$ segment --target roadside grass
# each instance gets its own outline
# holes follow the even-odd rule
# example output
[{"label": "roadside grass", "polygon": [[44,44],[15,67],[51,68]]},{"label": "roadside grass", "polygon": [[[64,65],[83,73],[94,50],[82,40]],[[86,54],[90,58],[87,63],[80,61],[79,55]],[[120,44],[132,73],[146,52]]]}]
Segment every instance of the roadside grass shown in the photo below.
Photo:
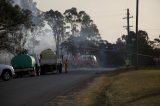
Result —
[{"label": "roadside grass", "polygon": [[116,71],[110,72],[106,74],[100,75],[86,85],[75,92],[73,92],[69,95],[58,97],[52,101],[47,105],[45,106],[160,106],[160,70],[154,69],[142,69],[138,70],[130,69],[121,69]]},{"label": "roadside grass", "polygon": [[138,70],[124,69],[126,70],[123,69],[108,73],[94,79],[88,86],[88,87],[80,91],[77,95],[79,95],[75,98],[78,98],[78,106],[160,106],[160,70],[154,69],[150,70],[144,69]]},{"label": "roadside grass", "polygon": [[[88,84],[86,88],[81,90],[77,93],[77,98],[76,96],[77,100],[76,99],[77,103],[77,106],[90,106],[94,105],[97,106],[101,106],[106,103],[104,103],[105,99],[104,96],[105,96],[103,91],[105,91],[107,85],[108,87],[110,80],[110,78],[105,76],[105,75],[100,76],[102,77],[98,77],[93,80],[93,81]],[[96,104],[97,102],[98,99],[99,101],[98,105]]]},{"label": "roadside grass", "polygon": [[108,105],[109,106],[160,106],[160,70],[136,70],[138,71],[133,71],[122,73],[119,74],[112,77],[112,83],[107,88],[105,91],[106,98],[106,102]]}]

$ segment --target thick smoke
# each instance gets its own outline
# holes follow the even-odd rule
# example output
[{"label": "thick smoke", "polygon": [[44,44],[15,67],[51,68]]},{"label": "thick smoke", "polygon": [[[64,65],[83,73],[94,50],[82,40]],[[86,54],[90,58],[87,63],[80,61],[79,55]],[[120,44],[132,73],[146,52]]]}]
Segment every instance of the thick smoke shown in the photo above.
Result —
[{"label": "thick smoke", "polygon": [[[32,0],[14,0],[14,3],[19,5],[21,8],[30,10],[31,12],[32,10],[32,16],[33,14],[32,19],[33,23],[37,26],[34,27],[37,27],[35,31],[34,32],[28,31],[27,35],[28,37],[27,36],[27,41],[25,45],[26,49],[29,50],[29,53],[34,53],[39,54],[42,50],[50,48],[51,49],[55,51],[56,46],[54,37],[53,32],[51,28],[48,24],[47,22],[44,22],[44,26],[43,27],[37,24],[41,23],[43,23],[39,21],[43,21],[45,20],[38,19],[41,17],[37,16],[42,13],[36,6],[36,3]],[[34,41],[38,43],[39,44],[34,44]]]},{"label": "thick smoke", "polygon": [[[53,32],[51,28],[47,23],[48,22],[45,22],[45,26],[41,28],[40,27],[36,29],[38,30],[35,31],[35,33],[28,33],[27,41],[25,46],[27,50],[28,48],[29,52],[29,53],[33,54],[32,53],[36,54],[34,53],[38,54],[42,51],[49,48],[53,50],[54,52],[56,48],[55,40],[53,36]],[[37,44],[33,43],[36,42],[37,42]]]},{"label": "thick smoke", "polygon": [[[24,37],[24,40],[26,40],[25,46],[26,49],[28,50],[29,54],[38,54],[42,51],[49,48],[53,50],[54,52],[56,49],[56,47],[55,40],[53,32],[51,28],[48,24],[48,23],[41,19],[40,18],[39,16],[42,12],[36,7],[36,3],[31,0],[13,0],[13,5],[18,5],[23,9],[27,9],[31,11],[32,11],[32,20],[35,25],[34,31],[31,31],[31,29],[24,29],[22,28],[24,35],[27,35],[26,39]],[[10,61],[13,56],[13,55],[7,52],[3,51],[1,51],[0,54],[0,64],[10,64]],[[44,25],[39,25],[42,23],[44,23]]]},{"label": "thick smoke", "polygon": [[10,60],[12,59],[13,55],[13,54],[3,51],[1,51],[0,54],[0,64],[6,64],[11,65]]}]

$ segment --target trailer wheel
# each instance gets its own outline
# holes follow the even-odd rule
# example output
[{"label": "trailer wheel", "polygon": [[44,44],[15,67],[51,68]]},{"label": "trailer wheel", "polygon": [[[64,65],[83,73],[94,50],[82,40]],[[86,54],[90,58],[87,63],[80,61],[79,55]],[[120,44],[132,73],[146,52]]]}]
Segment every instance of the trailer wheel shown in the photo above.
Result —
[{"label": "trailer wheel", "polygon": [[29,71],[30,76],[34,76],[32,77],[36,76],[36,71],[34,66],[33,69]]},{"label": "trailer wheel", "polygon": [[16,78],[22,78],[24,75],[25,74],[21,72],[17,72],[16,74]]}]

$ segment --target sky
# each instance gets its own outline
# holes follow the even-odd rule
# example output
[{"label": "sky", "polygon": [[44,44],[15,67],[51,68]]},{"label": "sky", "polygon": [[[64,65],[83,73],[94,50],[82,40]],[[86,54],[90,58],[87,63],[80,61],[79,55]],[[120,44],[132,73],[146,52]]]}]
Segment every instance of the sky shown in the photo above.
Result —
[{"label": "sky", "polygon": [[[134,16],[130,20],[130,25],[132,25],[131,31],[135,31],[136,9],[136,0],[35,0],[33,1],[37,2],[37,7],[42,11],[47,11],[51,9],[61,11],[59,12],[64,13],[64,11],[73,7],[76,7],[78,11],[84,10],[87,14],[89,14],[92,19],[97,26],[100,32],[102,39],[106,40],[110,42],[115,43],[117,39],[118,38],[122,36],[123,34],[127,34],[127,30],[122,26],[127,26],[127,20],[122,18],[126,17],[127,8],[129,8],[130,12],[130,16]],[[152,40],[160,35],[160,0],[139,0],[139,30],[145,30],[148,34],[150,39]]]}]

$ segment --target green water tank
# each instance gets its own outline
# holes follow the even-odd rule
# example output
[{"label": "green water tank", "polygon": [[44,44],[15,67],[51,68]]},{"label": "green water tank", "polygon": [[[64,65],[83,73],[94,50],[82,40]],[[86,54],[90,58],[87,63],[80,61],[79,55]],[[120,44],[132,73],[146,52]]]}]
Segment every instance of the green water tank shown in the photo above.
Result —
[{"label": "green water tank", "polygon": [[29,55],[21,54],[22,55],[18,55],[12,58],[11,63],[13,67],[18,69],[19,68],[30,68],[35,67],[36,62],[34,57],[33,57]]}]

